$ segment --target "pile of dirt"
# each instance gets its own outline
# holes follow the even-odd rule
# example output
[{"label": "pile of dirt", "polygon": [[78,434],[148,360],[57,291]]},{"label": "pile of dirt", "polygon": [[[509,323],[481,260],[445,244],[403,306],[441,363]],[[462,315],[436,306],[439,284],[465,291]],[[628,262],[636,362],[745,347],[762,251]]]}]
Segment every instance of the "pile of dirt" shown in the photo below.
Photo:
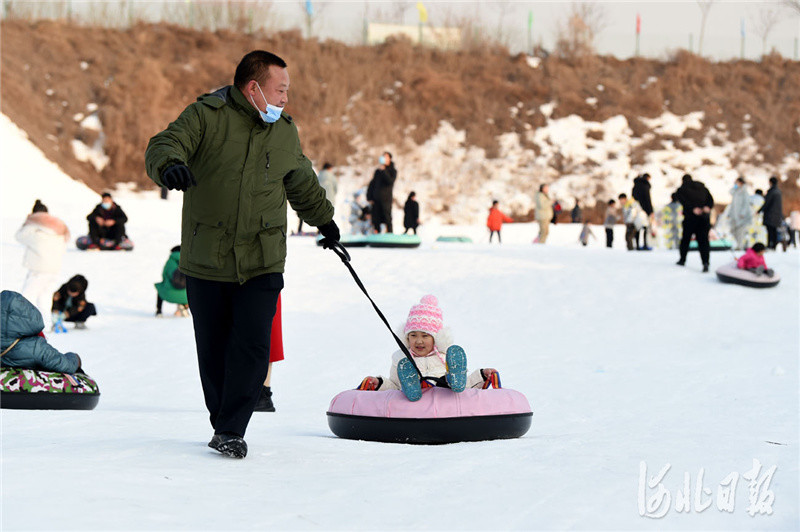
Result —
[{"label": "pile of dirt", "polygon": [[[490,158],[498,153],[497,136],[508,131],[521,133],[546,121],[538,107],[549,102],[557,102],[552,118],[578,114],[585,119],[600,121],[623,114],[638,137],[648,130],[639,117],[657,117],[667,110],[678,115],[704,111],[703,129],[690,133],[702,138],[709,127],[724,128],[734,142],[747,133],[758,143],[764,163],[776,165],[800,147],[800,64],[772,54],[761,61],[712,62],[683,51],[666,61],[589,56],[574,58],[512,56],[503,48],[463,51],[443,51],[415,46],[405,39],[370,47],[303,39],[299,32],[248,35],[222,31],[212,33],[163,24],[139,24],[129,29],[88,28],[63,22],[6,20],[2,22],[2,111],[29,134],[31,140],[68,173],[98,190],[118,182],[134,182],[145,188],[153,186],[144,173],[144,153],[147,141],[199,95],[232,82],[233,71],[243,53],[256,48],[273,51],[288,61],[292,84],[288,111],[299,125],[306,154],[314,160],[345,164],[359,142],[374,146],[377,153],[386,144],[401,146],[409,140],[418,144],[429,138],[443,119],[466,133],[466,144],[484,148]],[[101,134],[81,120],[95,112],[100,122],[108,163],[102,168],[76,159],[73,143],[77,140],[91,146]]]}]

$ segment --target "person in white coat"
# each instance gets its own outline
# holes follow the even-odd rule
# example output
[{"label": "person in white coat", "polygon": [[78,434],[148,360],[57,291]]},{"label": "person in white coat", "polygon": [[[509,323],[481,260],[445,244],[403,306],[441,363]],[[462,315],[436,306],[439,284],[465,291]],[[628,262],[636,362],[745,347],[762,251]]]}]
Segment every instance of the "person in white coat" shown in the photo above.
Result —
[{"label": "person in white coat", "polygon": [[729,219],[731,230],[736,241],[736,250],[742,250],[747,248],[747,232],[753,224],[754,218],[754,214],[747,186],[743,177],[738,177],[735,182],[734,186],[731,190],[732,197],[728,212]]},{"label": "person in white coat", "polygon": [[49,214],[47,207],[37,198],[32,211],[14,237],[25,247],[23,265],[28,271],[22,290],[22,295],[36,306],[44,316],[50,315],[51,298],[59,279],[64,255],[70,234],[66,224],[58,218]]}]

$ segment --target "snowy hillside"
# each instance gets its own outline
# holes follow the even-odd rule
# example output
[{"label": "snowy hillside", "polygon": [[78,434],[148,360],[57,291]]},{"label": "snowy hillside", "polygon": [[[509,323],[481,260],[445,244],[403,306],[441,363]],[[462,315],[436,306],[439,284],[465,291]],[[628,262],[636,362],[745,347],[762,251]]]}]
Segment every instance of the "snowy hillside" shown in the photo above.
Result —
[{"label": "snowy hillside", "polygon": [[[767,253],[766,262],[783,276],[776,289],[758,290],[719,283],[713,273],[702,274],[696,253],[679,269],[675,251],[625,252],[621,226],[613,250],[594,239],[586,249],[576,243],[580,226],[559,224],[551,229],[552,244],[531,245],[537,229],[531,224],[504,225],[502,245],[488,245],[483,223],[448,227],[434,221],[421,227],[422,246],[417,249],[353,249],[351,263],[389,319],[399,323],[424,293],[436,294],[457,342],[465,348],[472,368],[498,367],[504,386],[524,392],[534,411],[532,428],[522,439],[428,447],[348,441],[332,436],[324,416],[331,398],[370,374],[387,373],[394,342],[337,257],[303,237],[290,237],[283,305],[286,360],[274,367],[275,414],[255,413],[246,435],[251,454],[243,461],[227,460],[205,446],[212,435],[200,390],[191,319],[154,318],[155,283],[171,247],[178,243],[181,198],[119,190],[114,197],[129,215],[128,233],[137,245],[133,252],[80,252],[70,245],[61,277],[82,273],[89,279],[88,295],[100,314],[88,322],[88,330],[47,336],[58,349],[78,352],[103,393],[97,408],[90,412],[0,410],[1,526],[2,530],[108,530],[645,529],[796,529],[800,516],[798,333],[800,252]],[[85,216],[100,198],[50,164],[3,115],[0,119],[1,288],[20,290],[26,273],[14,234],[37,197],[68,223],[74,237],[86,231]],[[439,235],[471,235],[475,244],[437,244]],[[711,270],[732,260],[730,252],[712,253]]]},{"label": "snowy hillside", "polygon": [[[534,205],[534,193],[542,183],[549,183],[552,197],[570,210],[577,198],[584,206],[604,203],[624,192],[630,195],[634,178],[641,173],[650,172],[654,207],[659,209],[670,202],[670,196],[680,185],[682,176],[687,172],[707,185],[717,203],[728,204],[733,183],[740,174],[745,177],[751,190],[768,188],[770,175],[785,176],[800,169],[800,152],[788,157],[777,167],[763,164],[763,158],[745,123],[743,139],[733,143],[724,123],[711,128],[700,142],[683,136],[685,132],[702,130],[703,112],[695,112],[681,117],[666,111],[656,119],[641,119],[651,131],[638,138],[624,116],[618,115],[602,122],[587,121],[577,115],[556,119],[550,118],[556,103],[526,112],[521,104],[510,109],[511,116],[540,112],[548,118],[543,126],[534,128],[529,125],[524,141],[515,132],[500,136],[501,153],[495,158],[487,158],[484,149],[465,145],[466,133],[443,121],[435,135],[420,146],[405,145],[398,162],[399,178],[395,186],[395,198],[399,203],[394,216],[402,218],[401,206],[412,189],[423,204],[423,215],[448,223],[480,224],[493,199],[499,200],[505,211],[521,215],[532,212]],[[357,155],[350,158],[350,166],[338,168],[344,174],[343,187],[348,193],[366,185],[371,177],[359,169],[376,164],[368,158],[376,151],[364,143]],[[401,151],[398,145],[388,151]]]}]

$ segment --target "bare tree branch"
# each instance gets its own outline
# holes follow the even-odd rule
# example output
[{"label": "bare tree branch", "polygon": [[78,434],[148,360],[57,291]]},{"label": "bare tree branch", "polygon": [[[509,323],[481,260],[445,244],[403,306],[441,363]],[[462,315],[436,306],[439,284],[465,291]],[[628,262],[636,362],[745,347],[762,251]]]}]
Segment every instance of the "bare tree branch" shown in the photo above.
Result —
[{"label": "bare tree branch", "polygon": [[600,3],[583,3],[577,4],[573,3],[565,21],[559,26],[556,43],[556,50],[561,56],[570,57],[594,52],[594,43],[597,37],[605,27],[607,23],[605,9]]},{"label": "bare tree branch", "polygon": [[698,55],[702,55],[703,48],[703,44],[705,28],[709,11],[716,0],[697,0],[698,6],[701,11],[701,25],[699,37]]},{"label": "bare tree branch", "polygon": [[799,14],[800,14],[800,0],[783,0],[784,5],[794,10]]},{"label": "bare tree branch", "polygon": [[781,20],[782,12],[780,8],[764,8],[759,10],[757,17],[751,17],[751,21],[753,25],[754,31],[761,39],[762,45],[762,55],[767,55],[767,40],[772,30]]}]

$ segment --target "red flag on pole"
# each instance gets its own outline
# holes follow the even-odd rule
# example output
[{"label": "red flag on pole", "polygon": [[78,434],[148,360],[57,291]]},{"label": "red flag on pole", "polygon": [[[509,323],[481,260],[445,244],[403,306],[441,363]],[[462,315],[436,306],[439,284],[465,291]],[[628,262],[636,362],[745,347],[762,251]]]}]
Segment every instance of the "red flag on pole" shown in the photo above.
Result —
[{"label": "red flag on pole", "polygon": [[636,18],[636,34],[639,35],[641,30],[641,19],[639,13],[637,13]]}]

